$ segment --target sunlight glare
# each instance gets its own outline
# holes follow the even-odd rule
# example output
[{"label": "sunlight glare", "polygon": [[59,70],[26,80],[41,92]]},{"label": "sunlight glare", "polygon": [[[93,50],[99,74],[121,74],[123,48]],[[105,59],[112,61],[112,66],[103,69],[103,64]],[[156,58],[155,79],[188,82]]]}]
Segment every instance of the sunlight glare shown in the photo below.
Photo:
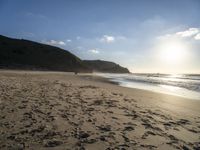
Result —
[{"label": "sunlight glare", "polygon": [[176,40],[172,41],[170,41],[161,43],[159,47],[160,54],[159,55],[160,59],[165,63],[170,64],[177,64],[181,63],[184,59],[186,55],[186,51],[187,47],[183,42]]}]

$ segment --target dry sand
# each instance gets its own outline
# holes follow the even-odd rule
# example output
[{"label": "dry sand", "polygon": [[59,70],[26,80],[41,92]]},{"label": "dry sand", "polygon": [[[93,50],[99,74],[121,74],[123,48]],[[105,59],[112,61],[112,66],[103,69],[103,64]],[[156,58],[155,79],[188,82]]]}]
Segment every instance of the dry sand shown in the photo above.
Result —
[{"label": "dry sand", "polygon": [[190,100],[168,95],[155,93],[141,90],[125,88],[112,84],[103,82],[97,77],[81,75],[74,75],[69,73],[53,72],[39,72],[17,71],[0,71],[0,149],[33,149],[54,149],[59,150],[74,149],[87,150],[136,149],[165,149],[169,150],[176,149],[200,149],[200,101],[196,100]]}]

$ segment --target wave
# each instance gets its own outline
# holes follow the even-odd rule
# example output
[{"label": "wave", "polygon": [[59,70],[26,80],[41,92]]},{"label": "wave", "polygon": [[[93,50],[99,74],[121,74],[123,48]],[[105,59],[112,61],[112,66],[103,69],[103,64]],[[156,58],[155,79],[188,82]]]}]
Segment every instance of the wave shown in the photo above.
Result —
[{"label": "wave", "polygon": [[184,89],[182,91],[185,89],[190,91],[199,92],[200,92],[200,75],[198,74],[180,74],[176,75],[164,74],[120,74],[104,73],[100,73],[102,74],[97,74],[99,75],[109,79],[110,80],[118,83],[122,85],[129,84],[129,87],[131,84],[131,87],[136,88],[137,85],[132,83],[137,83],[145,85],[143,86],[147,86],[147,85],[152,87],[155,86],[160,86],[158,87],[165,86],[170,86]]}]

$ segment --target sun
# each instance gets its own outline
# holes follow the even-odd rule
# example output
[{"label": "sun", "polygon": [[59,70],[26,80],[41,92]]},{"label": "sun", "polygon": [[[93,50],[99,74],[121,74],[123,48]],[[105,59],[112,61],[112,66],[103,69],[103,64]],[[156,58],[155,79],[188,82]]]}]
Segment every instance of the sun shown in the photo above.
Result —
[{"label": "sun", "polygon": [[159,58],[160,58],[162,62],[169,64],[173,64],[173,65],[182,63],[186,56],[186,51],[187,47],[183,42],[175,40],[171,41],[168,41],[160,44],[159,49]]}]

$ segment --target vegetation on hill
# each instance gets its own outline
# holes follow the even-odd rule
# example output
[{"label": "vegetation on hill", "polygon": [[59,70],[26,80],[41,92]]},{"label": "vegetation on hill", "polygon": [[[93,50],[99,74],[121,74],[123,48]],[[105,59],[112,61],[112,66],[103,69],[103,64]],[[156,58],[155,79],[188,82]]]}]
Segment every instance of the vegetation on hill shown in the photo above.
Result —
[{"label": "vegetation on hill", "polygon": [[85,60],[83,61],[85,64],[86,65],[92,69],[93,69],[93,71],[99,72],[114,73],[130,73],[128,69],[121,66],[115,63],[107,61],[99,60]]},{"label": "vegetation on hill", "polygon": [[0,67],[3,68],[17,69],[40,70],[64,71],[74,71],[91,72],[91,69],[84,65],[81,59],[69,52],[60,48],[52,46],[34,42],[26,40],[13,39],[2,36],[0,36]]},{"label": "vegetation on hill", "polygon": [[122,73],[129,73],[128,69],[121,66],[112,62],[99,60],[85,60],[83,61],[79,58],[73,54],[66,50],[57,47],[39,43],[27,40],[19,39],[14,39],[3,36],[0,35],[0,68],[8,69],[37,70],[46,70],[57,71],[90,72],[95,71],[99,72]]}]

